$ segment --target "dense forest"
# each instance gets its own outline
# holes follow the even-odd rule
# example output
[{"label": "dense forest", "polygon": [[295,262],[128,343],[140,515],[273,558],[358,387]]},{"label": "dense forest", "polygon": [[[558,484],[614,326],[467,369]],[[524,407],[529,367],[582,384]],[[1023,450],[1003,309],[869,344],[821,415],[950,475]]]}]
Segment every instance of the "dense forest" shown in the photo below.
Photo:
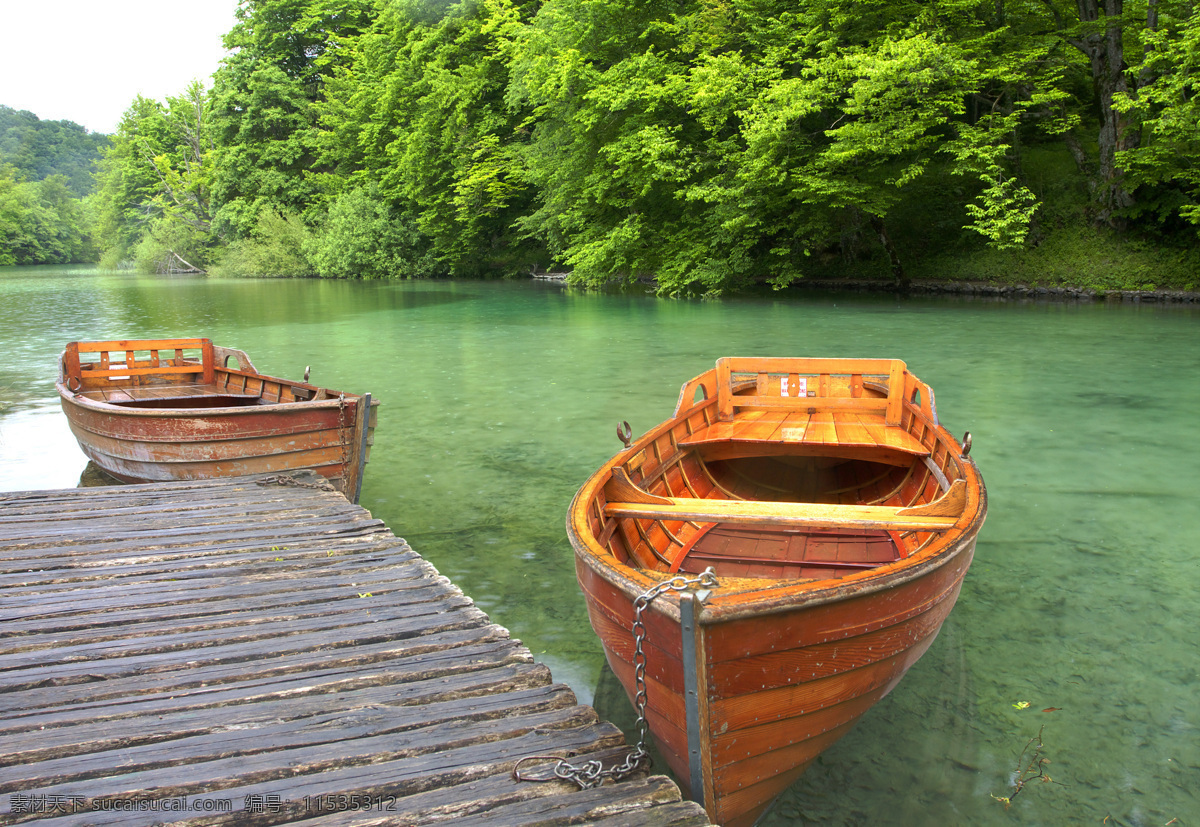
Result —
[{"label": "dense forest", "polygon": [[[945,0],[939,3],[872,0],[462,0],[243,0],[210,89],[197,83],[165,101],[133,100],[99,166],[92,225],[108,264],[133,260],[151,270],[181,259],[223,273],[366,278],[509,275],[550,268],[568,270],[579,284],[651,280],[662,293],[716,293],[759,282],[782,286],[808,276],[850,273],[905,281],[913,277],[1061,279],[1117,286],[1196,286],[1200,188],[1200,8],[1185,0]],[[0,202],[23,183],[19,172],[0,176]]]},{"label": "dense forest", "polygon": [[81,126],[69,121],[42,121],[32,113],[0,105],[0,265],[95,261],[98,251],[92,237],[92,220],[84,199],[93,190],[97,163],[109,141],[107,136],[89,132]]}]

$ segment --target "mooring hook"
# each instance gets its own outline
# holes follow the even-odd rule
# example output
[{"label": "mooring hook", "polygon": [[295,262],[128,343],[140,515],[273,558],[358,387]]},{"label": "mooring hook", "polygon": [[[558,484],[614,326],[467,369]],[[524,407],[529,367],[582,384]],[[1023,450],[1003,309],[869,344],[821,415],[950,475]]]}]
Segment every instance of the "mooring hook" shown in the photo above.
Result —
[{"label": "mooring hook", "polygon": [[[522,758],[517,761],[512,771],[511,776],[515,781],[527,781],[540,782],[552,780],[557,776],[558,767],[565,763],[565,759],[561,756],[553,755],[530,755]],[[550,778],[538,778],[521,775],[520,770],[522,762],[535,761],[545,761],[552,760],[558,762],[555,766],[555,776]]]},{"label": "mooring hook", "polygon": [[76,376],[69,376],[66,382],[66,387],[73,393],[78,393],[82,387],[82,382],[80,377]]},{"label": "mooring hook", "polygon": [[972,435],[968,430],[964,435],[961,450],[961,456],[965,457],[969,455],[972,445]]},{"label": "mooring hook", "polygon": [[622,421],[617,428],[617,436],[623,443],[626,448],[630,447],[632,439],[632,430],[630,424],[626,421]]}]

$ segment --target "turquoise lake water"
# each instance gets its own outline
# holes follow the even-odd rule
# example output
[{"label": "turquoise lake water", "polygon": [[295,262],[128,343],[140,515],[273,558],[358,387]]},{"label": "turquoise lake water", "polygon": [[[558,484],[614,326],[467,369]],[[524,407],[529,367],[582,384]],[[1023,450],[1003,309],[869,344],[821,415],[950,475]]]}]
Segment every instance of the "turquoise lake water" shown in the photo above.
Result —
[{"label": "turquoise lake water", "polygon": [[[58,354],[73,339],[203,336],[248,352],[263,373],[297,377],[311,364],[313,382],[373,395],[383,403],[361,501],[517,637],[586,703],[602,684],[603,658],[576,586],[564,525],[566,508],[578,484],[619,447],[614,427],[627,419],[638,434],[670,415],[681,384],[726,355],[899,357],[935,390],[940,419],[957,436],[969,429],[990,496],[990,512],[958,604],[929,652],[855,730],[820,758],[767,817],[766,824],[1167,825],[1200,824],[1200,312],[1185,306],[1020,303],[825,295],[698,302],[576,292],[555,284],[448,282],[382,283],[158,277],[47,268],[0,268],[0,491],[75,486],[85,465],[59,409],[53,385]],[[997,797],[1012,796],[1022,750],[1040,733],[1049,781],[1031,780],[1006,809]]]}]

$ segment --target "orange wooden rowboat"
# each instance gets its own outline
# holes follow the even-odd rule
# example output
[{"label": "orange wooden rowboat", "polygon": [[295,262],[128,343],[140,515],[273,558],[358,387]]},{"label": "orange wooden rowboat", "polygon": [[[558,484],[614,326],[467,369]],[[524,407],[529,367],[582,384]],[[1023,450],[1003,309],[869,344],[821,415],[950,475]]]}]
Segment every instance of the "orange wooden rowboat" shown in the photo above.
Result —
[{"label": "orange wooden rowboat", "polygon": [[[612,666],[678,780],[719,825],[751,825],[783,790],[897,683],[932,642],[958,596],[986,510],[986,491],[965,439],[962,446],[939,424],[932,391],[897,360],[724,358],[710,371],[684,384],[674,416],[637,439],[609,461],[582,486],[571,504],[567,525],[591,621]],[[641,606],[639,636],[635,640],[635,606]]]},{"label": "orange wooden rowboat", "polygon": [[372,441],[377,403],[368,394],[359,396],[308,384],[307,380],[293,381],[259,374],[243,351],[214,346],[209,339],[179,339],[69,342],[60,360],[60,375],[56,386],[71,428],[84,454],[105,472],[129,483],[226,477],[309,468],[329,478],[350,500],[357,501]]}]

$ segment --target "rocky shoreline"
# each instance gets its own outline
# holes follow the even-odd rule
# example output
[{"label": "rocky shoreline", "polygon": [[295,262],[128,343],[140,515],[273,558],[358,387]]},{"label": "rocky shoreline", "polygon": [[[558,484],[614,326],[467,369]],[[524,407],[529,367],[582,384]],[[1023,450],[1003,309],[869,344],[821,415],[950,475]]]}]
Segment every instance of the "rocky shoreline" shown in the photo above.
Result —
[{"label": "rocky shoreline", "polygon": [[[913,281],[904,289],[897,283],[878,280],[812,280],[802,279],[789,286],[788,290],[814,290],[933,295],[955,295],[980,298],[1091,302],[1179,304],[1186,303],[1200,303],[1200,292],[1177,290],[1103,290],[1066,286],[1030,286],[1023,284],[999,285],[992,283],[927,281]],[[565,283],[570,274],[566,272],[537,272],[530,275],[534,279]]]},{"label": "rocky shoreline", "polygon": [[924,281],[913,281],[904,290],[896,283],[874,280],[802,280],[791,285],[796,288],[868,292],[882,292],[918,294],[939,294],[983,297],[1090,302],[1096,301],[1134,303],[1200,303],[1200,292],[1177,290],[1099,290],[1068,286],[1030,286],[1022,284],[1000,285],[988,283]]}]

